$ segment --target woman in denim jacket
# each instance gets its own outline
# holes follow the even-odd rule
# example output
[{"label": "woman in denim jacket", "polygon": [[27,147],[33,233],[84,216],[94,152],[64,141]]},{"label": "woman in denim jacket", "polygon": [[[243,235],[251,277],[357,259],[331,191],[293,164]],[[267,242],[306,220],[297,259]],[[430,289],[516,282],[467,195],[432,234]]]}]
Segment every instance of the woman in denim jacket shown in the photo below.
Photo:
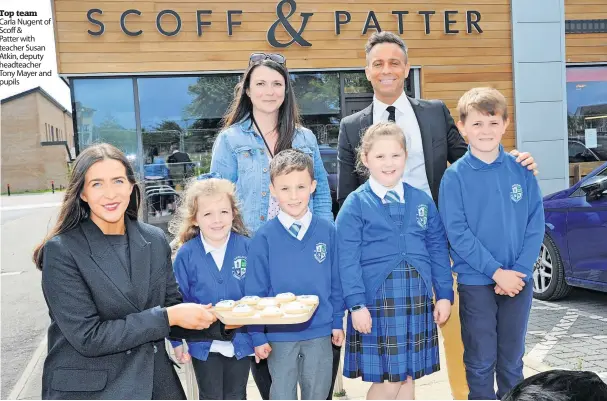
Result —
[{"label": "woman in denim jacket", "polygon": [[[244,220],[248,230],[254,233],[267,221],[277,216],[279,209],[278,204],[270,193],[269,163],[272,157],[284,149],[295,148],[301,150],[313,158],[314,166],[314,173],[317,184],[316,190],[310,200],[309,207],[313,214],[333,221],[332,204],[327,176],[320,154],[316,138],[310,130],[301,126],[294,95],[284,57],[278,54],[253,53],[250,58],[249,65],[235,91],[235,97],[231,107],[224,118],[224,128],[215,141],[212,154],[211,171],[235,183]],[[258,364],[252,361],[251,368],[255,380],[263,399],[269,399],[271,380],[265,359]]]},{"label": "woman in denim jacket", "polygon": [[249,66],[237,88],[235,98],[230,109],[224,119],[224,129],[218,136],[213,147],[211,166],[211,171],[235,183],[246,225],[249,230],[254,233],[268,220],[274,218],[278,213],[278,204],[272,197],[269,190],[270,183],[269,162],[273,156],[284,149],[295,148],[307,153],[314,160],[314,171],[317,187],[309,206],[312,213],[333,221],[332,204],[327,176],[320,154],[316,138],[310,130],[300,125],[295,98],[283,55],[254,53],[251,57]]}]

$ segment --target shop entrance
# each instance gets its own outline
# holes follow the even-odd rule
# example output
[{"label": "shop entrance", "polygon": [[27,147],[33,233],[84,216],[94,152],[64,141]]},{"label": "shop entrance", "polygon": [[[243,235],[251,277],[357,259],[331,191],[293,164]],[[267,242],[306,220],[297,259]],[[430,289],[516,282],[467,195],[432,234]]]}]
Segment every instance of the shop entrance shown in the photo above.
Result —
[{"label": "shop entrance", "polygon": [[[109,142],[125,152],[138,174],[138,179],[144,186],[144,220],[166,230],[188,178],[208,172],[214,140],[221,129],[221,120],[232,100],[234,89],[240,78],[240,74],[202,74],[204,75],[142,76],[97,79],[89,78],[70,79],[76,107],[77,132],[75,136],[79,152],[95,142]],[[291,72],[291,78],[303,125],[313,131],[317,138],[326,170],[334,188],[337,174],[337,149],[340,119],[366,108],[373,101],[373,89],[363,70],[335,71],[305,71]],[[419,92],[419,70],[412,69],[405,86],[406,93],[414,98]]]}]

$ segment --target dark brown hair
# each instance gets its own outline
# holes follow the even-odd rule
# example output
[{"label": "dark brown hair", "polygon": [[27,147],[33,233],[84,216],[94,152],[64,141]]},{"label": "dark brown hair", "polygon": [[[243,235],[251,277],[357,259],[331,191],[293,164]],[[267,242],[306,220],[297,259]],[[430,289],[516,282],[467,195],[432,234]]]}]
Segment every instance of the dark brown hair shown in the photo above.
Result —
[{"label": "dark brown hair", "polygon": [[365,47],[365,51],[367,58],[368,63],[368,56],[374,46],[384,43],[392,43],[398,45],[402,50],[404,54],[406,63],[408,60],[408,49],[405,43],[401,37],[391,32],[385,31],[380,32],[376,32],[371,35],[366,43]]},{"label": "dark brown hair", "polygon": [[285,95],[284,100],[279,109],[278,122],[276,129],[278,133],[278,139],[273,153],[276,154],[283,150],[291,148],[296,129],[300,125],[300,118],[295,98],[288,71],[286,67],[271,60],[267,59],[260,62],[252,64],[248,67],[239,83],[235,86],[235,96],[228,110],[223,118],[223,129],[227,128],[244,120],[252,115],[253,111],[253,106],[251,100],[245,91],[250,88],[252,72],[258,67],[263,66],[279,72],[284,79],[285,83]]},{"label": "dark brown hair", "polygon": [[100,161],[108,159],[116,160],[122,163],[126,170],[126,176],[129,182],[134,185],[125,214],[133,220],[137,220],[141,196],[140,190],[136,181],[133,168],[122,151],[107,143],[99,143],[86,148],[75,160],[70,178],[55,226],[39,245],[34,249],[33,260],[37,268],[42,270],[43,260],[43,248],[47,241],[76,227],[83,221],[89,217],[90,209],[88,203],[82,200],[80,196],[84,187],[86,173],[92,165]]},{"label": "dark brown hair", "polygon": [[220,195],[226,195],[230,202],[233,214],[232,231],[241,235],[246,236],[250,235],[246,227],[237,202],[235,185],[227,179],[213,178],[203,180],[199,180],[195,177],[189,180],[183,194],[175,216],[169,225],[169,232],[177,237],[180,246],[200,234],[200,228],[196,224],[196,215],[198,212],[198,199],[201,197],[210,197]]},{"label": "dark brown hair", "polygon": [[275,156],[270,163],[270,177],[272,184],[275,177],[281,175],[285,175],[295,171],[302,171],[307,170],[314,181],[314,170],[312,158],[308,155],[300,150],[296,149],[289,149],[282,151]]},{"label": "dark brown hair", "polygon": [[489,115],[493,116],[497,115],[501,115],[504,121],[508,120],[507,102],[504,96],[496,89],[488,87],[478,87],[469,90],[460,98],[457,106],[460,120],[464,123],[471,109],[473,109],[485,115]]}]

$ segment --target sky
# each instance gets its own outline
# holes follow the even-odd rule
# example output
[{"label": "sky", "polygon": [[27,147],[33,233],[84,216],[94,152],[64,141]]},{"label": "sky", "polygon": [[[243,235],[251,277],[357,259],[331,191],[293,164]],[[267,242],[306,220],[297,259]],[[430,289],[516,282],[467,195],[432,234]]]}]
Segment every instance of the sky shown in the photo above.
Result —
[{"label": "sky", "polygon": [[[20,84],[15,86],[6,86],[4,85],[0,87],[0,98],[2,99],[27,90],[40,86],[53,97],[69,111],[71,111],[71,104],[69,87],[58,77],[55,50],[53,25],[25,27],[23,29],[32,34],[36,39],[35,45],[41,45],[46,47],[42,63],[41,70],[44,71],[52,70],[52,77],[43,77],[27,78],[19,77]],[[52,17],[51,4],[51,0],[0,0],[0,10],[11,11],[35,11],[39,14],[37,18],[47,19]],[[8,46],[11,43],[1,43]],[[18,18],[14,15],[13,19]]]}]

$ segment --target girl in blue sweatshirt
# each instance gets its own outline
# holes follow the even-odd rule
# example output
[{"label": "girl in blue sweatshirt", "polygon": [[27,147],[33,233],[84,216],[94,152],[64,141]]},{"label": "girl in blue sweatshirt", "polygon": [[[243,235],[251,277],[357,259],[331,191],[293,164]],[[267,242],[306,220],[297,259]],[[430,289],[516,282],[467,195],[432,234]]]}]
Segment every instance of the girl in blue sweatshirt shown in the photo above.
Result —
[{"label": "girl in blue sweatshirt", "polygon": [[[402,182],[407,154],[404,132],[395,123],[379,123],[370,127],[362,137],[359,152],[359,166],[370,174],[369,180],[348,196],[336,220],[338,242],[339,268],[346,305],[349,310],[347,328],[344,367],[344,376],[351,378],[362,377],[363,381],[374,382],[366,396],[371,399],[414,399],[413,380],[439,370],[437,324],[442,324],[448,319],[453,298],[452,281],[446,234],[433,200],[424,192]],[[433,289],[437,302],[433,305]]]},{"label": "girl in blue sweatshirt", "polygon": [[[236,204],[234,184],[227,180],[202,176],[191,181],[185,191],[175,220],[171,222],[171,230],[183,245],[179,248],[173,265],[177,281],[184,300],[202,304],[214,304],[223,300],[237,300],[244,296],[244,281],[246,274],[247,256],[249,240],[242,216]],[[222,341],[188,342],[188,352],[184,351],[182,343],[172,341],[176,357],[181,364],[192,360],[198,384],[200,399],[246,399],[246,389],[251,361],[250,357],[254,352],[251,339],[244,329],[238,329],[232,341]]]}]

